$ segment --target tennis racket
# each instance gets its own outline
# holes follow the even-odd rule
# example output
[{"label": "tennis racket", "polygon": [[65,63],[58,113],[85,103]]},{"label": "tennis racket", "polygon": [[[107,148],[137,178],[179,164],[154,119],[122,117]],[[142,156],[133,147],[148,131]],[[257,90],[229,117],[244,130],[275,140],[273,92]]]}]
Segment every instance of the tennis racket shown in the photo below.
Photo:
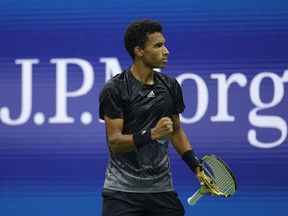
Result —
[{"label": "tennis racket", "polygon": [[204,185],[196,192],[190,197],[189,197],[187,201],[189,205],[195,205],[198,200],[206,193],[214,195],[218,195],[222,197],[226,197],[226,198],[231,196],[236,192],[237,188],[237,181],[229,167],[219,158],[214,155],[206,155],[201,159],[200,164],[201,177],[202,177],[204,181]]}]

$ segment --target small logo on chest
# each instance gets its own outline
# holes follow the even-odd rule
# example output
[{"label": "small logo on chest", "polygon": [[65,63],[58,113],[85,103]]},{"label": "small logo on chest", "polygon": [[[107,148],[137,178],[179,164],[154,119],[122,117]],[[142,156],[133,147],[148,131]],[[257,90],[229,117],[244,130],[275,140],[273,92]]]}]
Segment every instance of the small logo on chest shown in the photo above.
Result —
[{"label": "small logo on chest", "polygon": [[151,90],[149,94],[146,96],[149,98],[154,98],[155,96],[155,94],[153,90]]}]

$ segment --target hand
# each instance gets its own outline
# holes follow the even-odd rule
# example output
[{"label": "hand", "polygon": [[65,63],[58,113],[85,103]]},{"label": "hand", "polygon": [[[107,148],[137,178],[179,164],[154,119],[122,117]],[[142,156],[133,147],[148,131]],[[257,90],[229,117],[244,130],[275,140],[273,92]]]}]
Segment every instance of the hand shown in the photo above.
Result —
[{"label": "hand", "polygon": [[[213,193],[211,189],[206,185],[205,184],[205,183],[200,173],[201,172],[199,167],[197,167],[196,169],[195,167],[194,173],[196,173],[196,178],[199,182],[201,186],[201,188],[200,193],[204,194],[204,193],[206,194],[213,195]],[[214,183],[211,178],[210,179],[207,175],[206,178],[210,183],[212,186],[212,188],[218,190],[218,187]]]},{"label": "hand", "polygon": [[206,179],[209,183],[212,188],[212,189],[206,185],[205,186],[201,188],[201,193],[203,193],[211,195],[215,195],[216,194],[212,191],[214,190],[219,191],[219,189],[217,185],[215,183],[210,177],[206,176]]},{"label": "hand", "polygon": [[172,120],[168,117],[163,117],[158,121],[156,125],[151,131],[151,136],[152,140],[162,139],[166,136],[172,133],[173,131],[173,124]]},{"label": "hand", "polygon": [[199,182],[202,187],[205,183],[200,173],[201,173],[200,169],[198,166],[196,169],[195,167],[194,173],[196,173],[196,178]]}]

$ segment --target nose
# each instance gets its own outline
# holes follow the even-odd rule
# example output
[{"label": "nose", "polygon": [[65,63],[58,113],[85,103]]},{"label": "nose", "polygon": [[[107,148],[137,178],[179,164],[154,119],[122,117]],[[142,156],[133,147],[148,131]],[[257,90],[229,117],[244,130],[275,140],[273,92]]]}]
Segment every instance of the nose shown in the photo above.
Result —
[{"label": "nose", "polygon": [[165,45],[164,47],[163,55],[164,53],[164,55],[168,55],[169,53],[169,51]]}]

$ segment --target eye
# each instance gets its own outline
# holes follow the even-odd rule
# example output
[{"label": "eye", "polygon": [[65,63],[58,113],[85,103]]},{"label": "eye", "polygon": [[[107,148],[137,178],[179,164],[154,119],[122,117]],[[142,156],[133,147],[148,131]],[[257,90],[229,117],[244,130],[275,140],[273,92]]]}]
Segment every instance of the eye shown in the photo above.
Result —
[{"label": "eye", "polygon": [[156,43],[155,46],[157,48],[161,48],[163,45],[163,43]]}]

